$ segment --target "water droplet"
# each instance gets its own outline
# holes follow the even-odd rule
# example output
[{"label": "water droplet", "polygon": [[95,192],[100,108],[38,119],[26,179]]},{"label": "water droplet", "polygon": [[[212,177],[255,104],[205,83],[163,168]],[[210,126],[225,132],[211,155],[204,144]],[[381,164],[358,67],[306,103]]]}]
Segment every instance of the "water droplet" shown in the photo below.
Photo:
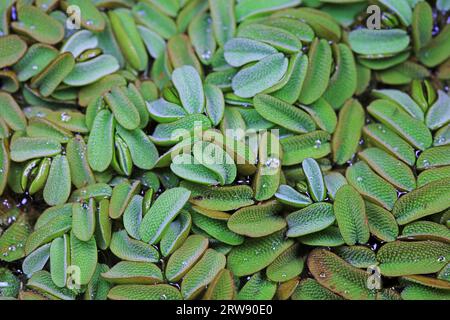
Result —
[{"label": "water droplet", "polygon": [[167,295],[166,294],[162,294],[160,297],[161,300],[167,300]]},{"label": "water droplet", "polygon": [[14,245],[10,245],[8,248],[8,250],[12,252],[16,251],[16,246]]},{"label": "water droplet", "polygon": [[91,20],[87,20],[86,23],[86,25],[91,26],[89,25],[93,25],[93,21]]},{"label": "water droplet", "polygon": [[212,53],[210,50],[207,50],[201,54],[201,58],[205,60],[207,60],[211,59]]},{"label": "water droplet", "polygon": [[315,148],[316,149],[320,148],[322,144],[321,139],[320,141],[319,139],[315,141],[314,149]]},{"label": "water droplet", "polygon": [[439,257],[438,258],[438,262],[445,262],[446,261],[446,257],[445,256],[441,256]]},{"label": "water droplet", "polygon": [[273,157],[269,158],[266,162],[265,165],[271,169],[277,169],[280,165],[280,160],[278,158]]},{"label": "water droplet", "polygon": [[326,276],[327,275],[323,272],[319,274],[320,279],[321,278],[325,278]]},{"label": "water droplet", "polygon": [[32,70],[38,70],[38,66],[37,65],[33,65],[32,68]]},{"label": "water droplet", "polygon": [[429,168],[430,167],[430,163],[429,160],[425,159],[424,158],[422,162],[423,164],[424,169],[425,168]]},{"label": "water droplet", "polygon": [[71,116],[67,113],[66,112],[62,112],[60,117],[61,121],[66,122],[70,121],[71,120]]},{"label": "water droplet", "polygon": [[357,177],[357,179],[355,179],[359,182],[362,182],[363,180],[363,178],[361,177]]},{"label": "water droplet", "polygon": [[36,28],[36,26],[34,25],[30,25],[30,29],[33,30],[37,29]]},{"label": "water droplet", "polygon": [[437,141],[438,144],[443,144],[445,141],[445,137],[442,136],[438,138]]}]

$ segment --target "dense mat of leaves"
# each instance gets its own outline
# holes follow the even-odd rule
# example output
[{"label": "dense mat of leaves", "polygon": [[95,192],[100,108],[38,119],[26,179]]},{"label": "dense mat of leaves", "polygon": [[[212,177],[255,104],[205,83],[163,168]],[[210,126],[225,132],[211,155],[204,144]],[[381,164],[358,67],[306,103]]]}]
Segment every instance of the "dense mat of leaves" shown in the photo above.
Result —
[{"label": "dense mat of leaves", "polygon": [[0,4],[0,251],[0,299],[116,299],[294,299],[450,299],[450,73],[450,1],[395,0],[266,0],[2,0]]}]

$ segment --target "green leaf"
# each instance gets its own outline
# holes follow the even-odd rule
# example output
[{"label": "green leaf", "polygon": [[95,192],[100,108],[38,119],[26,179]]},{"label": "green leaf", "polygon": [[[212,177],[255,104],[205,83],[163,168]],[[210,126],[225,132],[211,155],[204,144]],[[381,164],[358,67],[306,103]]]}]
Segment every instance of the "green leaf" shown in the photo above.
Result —
[{"label": "green leaf", "polygon": [[193,144],[193,155],[195,160],[194,163],[198,163],[202,165],[208,169],[212,171],[219,180],[220,184],[229,184],[233,183],[236,177],[237,173],[237,169],[234,161],[229,154],[216,144],[202,141],[199,141]]},{"label": "green leaf", "polygon": [[95,184],[95,178],[93,173],[89,165],[87,155],[87,147],[82,136],[76,135],[74,138],[70,139],[66,147],[66,155],[69,163],[70,171],[71,181],[76,188],[80,188],[90,184]]},{"label": "green leaf", "polygon": [[184,242],[181,247],[176,250],[168,259],[165,271],[165,275],[169,281],[174,282],[179,281],[193,266],[200,258],[206,250],[208,246],[208,239],[200,235],[190,235]]},{"label": "green leaf", "polygon": [[365,210],[364,202],[362,198],[354,188],[349,185],[344,185],[337,191],[335,201],[333,206],[338,226],[343,238],[348,245],[353,245],[357,243],[364,244],[369,240],[369,229],[367,216]]},{"label": "green leaf", "polygon": [[176,104],[167,101],[162,98],[146,104],[151,117],[159,123],[169,123],[178,120],[182,118],[187,114],[185,110],[180,106]]},{"label": "green leaf", "polygon": [[82,241],[89,241],[93,236],[96,225],[95,216],[95,212],[97,209],[94,199],[91,198],[88,203],[74,203],[72,211],[72,231],[77,238]]},{"label": "green leaf", "polygon": [[184,188],[173,188],[166,191],[160,195],[150,208],[150,210],[145,214],[140,227],[140,234],[143,241],[153,244],[159,242],[160,239],[164,230],[176,217],[188,200],[192,192]]},{"label": "green leaf", "polygon": [[108,294],[108,298],[112,300],[181,300],[182,298],[180,293],[177,289],[172,286],[165,284],[160,284],[158,285],[119,285],[114,287],[110,290]]},{"label": "green leaf", "polygon": [[242,207],[248,206],[253,204],[253,190],[248,186],[244,185],[217,187],[207,187],[183,181],[181,183],[181,187],[185,188],[191,191],[191,195],[190,202],[195,205],[199,206],[206,209],[225,211],[238,209]]},{"label": "green leaf", "polygon": [[23,112],[13,97],[8,93],[4,92],[0,92],[0,110],[3,119],[9,127],[13,130],[18,131],[25,130],[27,123],[25,116]]},{"label": "green leaf", "polygon": [[108,12],[114,34],[117,39],[120,48],[125,58],[131,65],[134,68],[141,71],[147,68],[148,60],[148,55],[146,54],[145,47],[139,33],[134,20],[130,11],[126,9],[120,8]]},{"label": "green leaf", "polygon": [[328,86],[332,60],[332,54],[331,47],[325,39],[316,39],[312,44],[308,53],[309,61],[307,74],[298,100],[303,104],[310,105],[319,99],[325,92]]},{"label": "green leaf", "polygon": [[125,87],[113,87],[110,92],[104,95],[105,101],[111,109],[117,122],[121,125],[126,129],[131,130],[138,128],[140,121],[140,117],[138,111],[128,96]]},{"label": "green leaf", "polygon": [[61,41],[64,36],[64,27],[60,22],[51,16],[47,15],[46,13],[35,6],[25,4],[20,6],[17,11],[18,16],[18,20],[11,23],[12,28],[17,32],[26,34],[38,42],[48,44],[55,44]]},{"label": "green leaf", "polygon": [[89,164],[93,170],[101,172],[106,170],[109,166],[112,160],[113,154],[114,125],[115,123],[114,118],[111,112],[107,110],[101,110],[96,116],[89,136],[87,152]]},{"label": "green leaf", "polygon": [[305,279],[300,281],[300,282],[291,297],[292,300],[343,300],[340,296],[334,293],[326,288],[322,286],[315,280],[310,278]]},{"label": "green leaf", "polygon": [[143,262],[121,261],[115,265],[109,270],[101,274],[101,277],[107,280],[108,282],[116,284],[155,284],[163,282],[163,276],[161,271],[154,263]]},{"label": "green leaf", "polygon": [[22,258],[26,255],[24,248],[26,242],[31,232],[31,228],[29,224],[25,215],[20,214],[16,221],[13,223],[1,234],[0,239],[0,260],[10,262],[18,260]]},{"label": "green leaf", "polygon": [[386,29],[382,30],[368,29],[360,29],[349,32],[349,42],[353,51],[359,54],[368,55],[372,56],[394,54],[405,50],[409,44],[409,38],[405,30],[397,29]]},{"label": "green leaf", "polygon": [[71,175],[70,170],[69,163],[66,156],[62,155],[58,155],[53,158],[48,176],[47,181],[44,188],[43,194],[45,202],[50,205],[55,205],[64,204],[68,199],[70,195],[71,189]]},{"label": "green leaf", "polygon": [[227,223],[229,229],[239,234],[249,237],[260,237],[269,235],[277,231],[284,229],[286,225],[286,222],[281,215],[282,205],[275,201],[270,201],[268,202],[243,208],[236,211],[229,219]]},{"label": "green leaf", "polygon": [[385,180],[372,171],[368,165],[363,161],[361,161],[346,169],[346,175],[347,181],[363,196],[369,200],[378,204],[389,210],[391,210],[397,199],[397,194],[395,188]]},{"label": "green leaf", "polygon": [[205,96],[206,102],[205,109],[206,107],[206,112],[213,126],[217,126],[221,121],[223,117],[224,113],[225,105],[223,94],[221,90],[217,86],[210,84],[205,84],[204,89]]},{"label": "green leaf", "polygon": [[225,269],[226,259],[224,255],[212,249],[207,249],[203,256],[194,266],[183,278],[181,285],[181,292],[184,299],[193,299],[216,277],[220,270]]},{"label": "green leaf", "polygon": [[326,203],[315,203],[303,209],[290,213],[286,218],[288,226],[287,237],[297,237],[302,236],[320,231],[325,229],[332,225],[336,220],[333,209],[333,205]]},{"label": "green leaf", "polygon": [[315,160],[311,158],[306,158],[302,163],[302,167],[304,171],[310,192],[313,199],[317,202],[323,201],[326,196],[326,189],[322,172],[319,165]]},{"label": "green leaf", "polygon": [[276,292],[277,287],[276,283],[262,277],[260,273],[255,273],[241,289],[237,295],[237,299],[242,300],[271,300],[274,296]]},{"label": "green leaf", "polygon": [[383,89],[379,90],[374,90],[373,93],[374,96],[381,99],[386,99],[396,103],[399,106],[410,115],[418,120],[423,121],[424,119],[424,115],[422,110],[412,98],[407,94],[399,90],[389,89]]},{"label": "green leaf", "polygon": [[196,69],[191,66],[184,66],[174,70],[172,74],[172,81],[175,87],[178,92],[182,105],[189,114],[197,113],[201,113],[203,111],[205,100],[201,78]]},{"label": "green leaf", "polygon": [[27,255],[27,257],[23,260],[22,265],[22,269],[25,274],[30,277],[35,273],[43,269],[49,260],[51,243],[47,243],[49,244],[44,245]]},{"label": "green leaf", "polygon": [[216,219],[208,217],[193,210],[191,213],[193,221],[193,224],[205,232],[212,237],[226,244],[231,245],[239,245],[243,243],[244,237],[234,232],[227,227],[227,222],[220,219]]},{"label": "green leaf", "polygon": [[52,241],[50,249],[50,271],[52,280],[58,287],[62,288],[66,286],[68,269],[70,262],[70,243],[69,238],[66,233],[63,237],[57,238]]},{"label": "green leaf", "polygon": [[232,66],[236,67],[240,67],[246,64],[251,62],[258,61],[266,57],[277,53],[277,50],[268,44],[259,41],[246,38],[237,37],[229,40],[224,47],[224,57],[227,63]]},{"label": "green leaf", "polygon": [[7,35],[0,38],[0,45],[2,49],[0,56],[0,68],[2,68],[13,65],[22,58],[25,54],[27,50],[27,46],[26,42],[22,40],[19,36],[15,35]]},{"label": "green leaf", "polygon": [[438,98],[435,102],[429,109],[426,115],[425,122],[429,129],[434,130],[438,129],[442,127],[450,121],[450,99],[449,95],[439,89],[438,94]]},{"label": "green leaf", "polygon": [[88,284],[92,277],[96,269],[98,256],[97,252],[97,248],[95,238],[93,237],[88,241],[80,241],[71,231],[70,238],[70,249],[71,265],[79,268],[78,279],[75,278],[79,285],[84,285]]},{"label": "green leaf", "polygon": [[251,0],[242,0],[237,4],[235,9],[236,17],[239,22],[259,14],[266,13],[286,8],[293,7],[299,5],[301,1],[297,0],[271,0],[263,2],[255,2]]},{"label": "green leaf", "polygon": [[440,212],[446,209],[450,206],[449,194],[450,190],[449,185],[450,181],[444,178],[430,183],[411,192],[403,196],[396,202],[392,211],[399,225],[403,225],[423,217]]},{"label": "green leaf", "polygon": [[412,11],[411,6],[408,0],[401,0],[397,1],[387,0],[380,0],[380,2],[397,15],[404,26],[408,26],[411,24],[412,18]]},{"label": "green leaf", "polygon": [[327,88],[323,95],[324,99],[332,105],[334,109],[338,109],[343,105],[345,101],[353,96],[357,88],[357,73],[355,61],[353,54],[349,47],[343,43],[338,45],[333,45],[332,48],[334,53],[336,66]]},{"label": "green leaf", "polygon": [[252,274],[263,269],[272,263],[280,254],[293,245],[293,240],[285,239],[283,230],[268,236],[259,238],[247,238],[243,244],[232,249],[228,256],[227,263],[227,267],[235,276],[243,276]]},{"label": "green leaf", "polygon": [[289,206],[295,207],[298,208],[302,208],[307,206],[311,204],[312,202],[311,200],[307,195],[300,193],[293,188],[287,185],[280,185],[276,193],[275,194],[275,198],[280,202]]},{"label": "green leaf", "polygon": [[369,225],[369,229],[372,234],[379,239],[388,242],[395,241],[399,233],[399,228],[395,219],[391,213],[385,209],[369,201],[365,201],[365,207]]},{"label": "green leaf", "polygon": [[268,44],[282,52],[288,53],[292,54],[300,51],[302,47],[300,40],[293,34],[283,29],[272,26],[256,23],[241,25],[238,29],[237,36],[263,42]]},{"label": "green leaf", "polygon": [[262,117],[291,131],[298,133],[304,133],[313,131],[315,127],[314,121],[306,113],[300,109],[281,100],[266,94],[259,94],[254,97],[253,101],[255,109]]},{"label": "green leaf", "polygon": [[276,54],[270,55],[264,58],[252,66],[242,69],[233,77],[232,86],[234,93],[238,96],[244,98],[249,98],[275,85],[283,76],[286,73],[288,65],[288,61],[282,53],[278,53]]},{"label": "green leaf", "polygon": [[158,158],[158,151],[153,143],[145,133],[140,129],[135,129],[131,131],[126,129],[119,125],[117,127],[117,131],[121,138],[123,138],[128,147],[129,148],[134,165],[141,169],[148,170],[152,169],[155,165]]},{"label": "green leaf", "polygon": [[25,253],[29,254],[42,245],[52,241],[52,240],[61,236],[71,229],[72,217],[67,215],[59,215],[52,219],[46,224],[41,227],[30,234],[27,240],[25,247]]},{"label": "green leaf", "polygon": [[304,263],[304,259],[298,255],[299,245],[294,245],[285,251],[272,262],[273,263],[267,267],[266,273],[269,280],[276,282],[284,282],[289,280],[299,275],[303,271]]},{"label": "green leaf", "polygon": [[361,130],[364,125],[365,119],[364,111],[361,105],[357,100],[351,99],[346,102],[344,106],[340,111],[336,129],[332,140],[333,160],[337,163],[342,165],[343,164],[352,158],[358,147],[361,135]]},{"label": "green leaf", "polygon": [[210,15],[206,13],[198,15],[193,19],[189,25],[188,30],[188,34],[193,46],[195,51],[201,62],[205,65],[209,65],[216,49],[216,43],[212,29],[212,19]]},{"label": "green leaf", "polygon": [[347,299],[364,300],[375,300],[375,295],[374,291],[367,288],[367,280],[369,275],[366,271],[355,268],[336,255],[324,249],[315,249],[309,254],[307,262],[308,268],[315,278],[322,286]]},{"label": "green leaf", "polygon": [[402,110],[395,104],[387,100],[377,100],[372,102],[367,109],[370,115],[371,115],[389,128],[397,133],[415,147],[420,150],[424,150],[432,145],[432,138],[430,132],[424,123],[412,117]]},{"label": "green leaf", "polygon": [[330,134],[324,131],[315,131],[310,133],[282,138],[280,141],[283,150],[282,165],[288,166],[298,164],[307,158],[319,159],[326,156],[331,152],[330,142]]},{"label": "green leaf", "polygon": [[93,83],[101,78],[105,76],[113,73],[119,69],[119,65],[117,59],[110,55],[104,54],[97,57],[87,61],[78,63],[74,66],[73,70],[66,76],[63,82],[70,86],[84,86]]},{"label": "green leaf", "polygon": [[124,227],[128,234],[136,240],[140,240],[139,229],[142,220],[143,214],[143,197],[139,195],[134,195],[131,199],[126,208],[123,214],[123,221]]},{"label": "green leaf", "polygon": [[205,300],[232,300],[235,295],[235,286],[233,277],[230,271],[226,269],[222,269],[219,273],[209,285],[202,299]]},{"label": "green leaf", "polygon": [[411,169],[407,165],[380,149],[376,148],[368,148],[358,154],[359,158],[363,160],[378,174],[396,187],[403,190],[411,191],[416,188],[416,183],[414,175]]},{"label": "green leaf", "polygon": [[434,241],[404,242],[397,241],[388,243],[381,247],[377,254],[377,259],[379,263],[380,270],[382,275],[391,277],[418,274],[425,274],[437,272],[445,266],[450,256],[450,250],[448,244]]},{"label": "green leaf", "polygon": [[13,140],[10,147],[10,156],[12,160],[18,162],[22,162],[30,159],[39,158],[58,155],[61,151],[61,145],[58,141],[51,138],[37,138],[23,137],[19,137]]},{"label": "green leaf", "polygon": [[152,246],[146,243],[136,240],[129,238],[125,230],[121,230],[113,233],[110,246],[110,249],[112,253],[121,259],[129,261],[144,262],[157,262],[159,259],[159,254],[157,250]]},{"label": "green leaf", "polygon": [[182,211],[178,217],[167,227],[162,236],[160,244],[160,250],[162,255],[166,257],[173,253],[177,249],[182,245],[188,236],[191,228],[192,223],[192,219],[190,214],[186,211]]},{"label": "green leaf", "polygon": [[386,127],[385,125],[372,123],[368,125],[363,128],[363,133],[366,139],[372,143],[377,147],[386,151],[390,153],[410,166],[414,166],[416,159],[415,152],[413,148],[393,131]]},{"label": "green leaf", "polygon": [[75,292],[67,288],[60,288],[56,286],[52,280],[50,273],[44,270],[42,270],[33,274],[33,276],[28,280],[27,285],[30,288],[38,292],[58,298],[64,300],[75,300],[76,296]]},{"label": "green leaf", "polygon": [[229,40],[233,38],[235,34],[236,25],[235,10],[235,5],[233,0],[228,0],[220,1],[208,0],[209,7],[212,20],[212,27],[214,34],[215,38],[219,45],[223,46]]}]

